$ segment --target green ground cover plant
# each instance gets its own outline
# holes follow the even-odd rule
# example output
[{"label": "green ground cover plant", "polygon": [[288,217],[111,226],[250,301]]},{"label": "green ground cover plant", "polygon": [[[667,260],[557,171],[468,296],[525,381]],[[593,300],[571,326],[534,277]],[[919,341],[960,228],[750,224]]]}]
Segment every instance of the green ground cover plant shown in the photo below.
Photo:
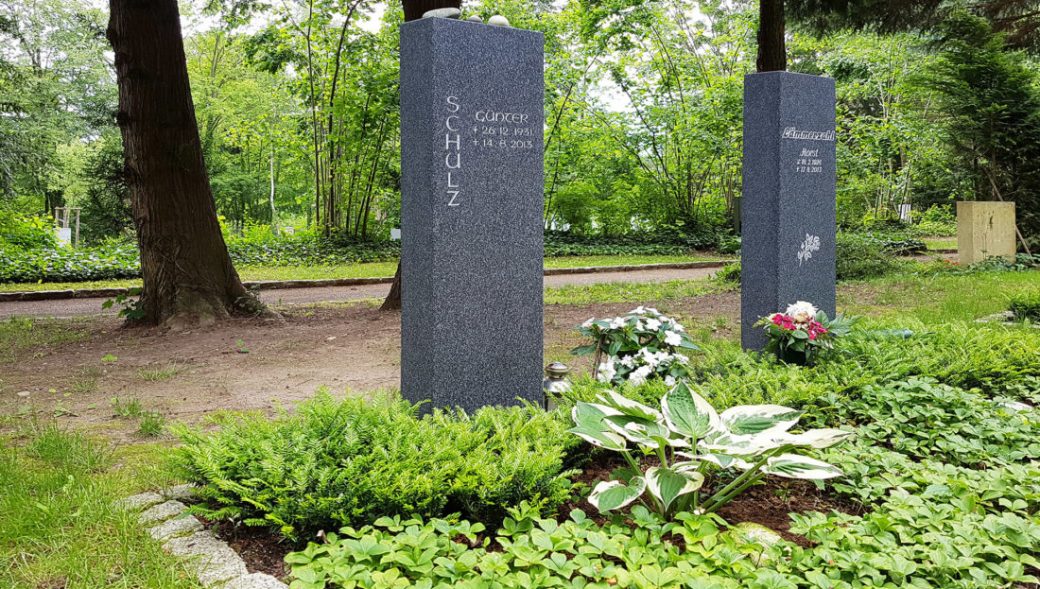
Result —
[{"label": "green ground cover plant", "polygon": [[944,385],[931,378],[912,378],[892,384],[867,386],[851,397],[838,397],[831,395],[819,399],[810,414],[825,416],[824,422],[846,426],[858,426],[860,435],[876,443],[912,457],[933,459],[958,466],[979,468],[1040,459],[1040,424],[1035,413],[1018,411],[1005,406],[1007,399],[991,399],[981,393]]},{"label": "green ground cover plant", "polygon": [[525,501],[549,511],[570,497],[570,451],[578,446],[563,420],[538,408],[484,409],[470,416],[436,411],[431,415],[417,418],[418,407],[388,398],[335,400],[324,394],[274,421],[258,415],[223,418],[219,433],[208,434],[182,426],[172,428],[183,444],[175,453],[178,468],[187,480],[202,485],[200,495],[208,503],[198,511],[211,518],[231,518],[249,525],[270,527],[291,538],[338,526],[368,524],[385,515],[437,517],[455,513],[497,526],[508,508]]},{"label": "green ground cover plant", "polygon": [[[347,239],[316,237],[310,234],[295,236],[251,238],[228,236],[227,243],[233,262],[241,270],[245,280],[265,280],[352,277],[380,277],[393,276],[400,253],[400,243],[395,241],[356,241]],[[87,247],[73,249],[57,245],[51,241],[32,241],[30,246],[19,245],[21,241],[0,241],[0,283],[46,283],[81,282],[135,278],[141,274],[136,244],[123,240],[110,240]],[[588,265],[619,265],[680,262],[711,259],[698,251],[712,246],[711,241],[660,236],[636,236],[612,238],[589,238],[551,233],[546,235],[545,256],[551,260],[546,267],[572,267]],[[567,262],[566,258],[589,258]]]},{"label": "green ground cover plant", "polygon": [[118,510],[112,503],[135,488],[168,480],[146,465],[162,460],[156,447],[140,446],[133,450],[110,450],[106,444],[52,425],[35,422],[0,440],[0,586],[12,589],[39,589],[45,587],[137,587],[153,589],[201,589],[186,571],[140,528],[134,515]]},{"label": "green ground cover plant", "polygon": [[[825,481],[828,491],[863,505],[863,514],[811,512],[791,515],[791,533],[801,535],[808,544],[796,544],[752,527],[732,526],[717,516],[679,512],[668,522],[641,505],[597,523],[579,509],[562,519],[544,519],[521,504],[494,533],[479,524],[453,518],[431,520],[383,518],[361,528],[349,527],[286,557],[293,570],[293,589],[356,587],[600,587],[651,588],[708,587],[728,588],[1013,587],[1036,585],[1040,563],[1035,552],[1040,543],[1040,462],[1019,456],[1009,460],[1001,445],[987,444],[978,450],[989,469],[969,468],[893,450],[867,431],[870,423],[856,429],[853,441],[823,450],[818,457],[844,472],[842,476]],[[887,403],[906,402],[901,391],[909,386],[921,388],[917,404],[942,404],[949,392],[912,381],[877,388],[876,397]],[[971,417],[986,420],[1008,418],[998,405],[981,403]],[[832,426],[841,418],[832,410],[810,420]],[[1035,424],[1038,416],[1035,410],[1022,418]],[[834,402],[842,406],[856,401],[840,398]]]}]

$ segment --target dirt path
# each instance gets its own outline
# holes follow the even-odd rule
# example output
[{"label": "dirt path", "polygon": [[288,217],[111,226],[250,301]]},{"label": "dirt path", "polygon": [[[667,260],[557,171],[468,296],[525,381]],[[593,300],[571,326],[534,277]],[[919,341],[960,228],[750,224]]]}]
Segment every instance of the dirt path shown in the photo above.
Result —
[{"label": "dirt path", "polygon": [[[103,432],[117,439],[135,439],[138,420],[116,418],[112,398],[138,402],[144,411],[158,411],[169,420],[197,421],[202,415],[223,409],[273,411],[280,407],[291,407],[324,386],[335,394],[362,394],[399,386],[400,314],[379,312],[371,303],[284,307],[285,322],[244,320],[184,332],[121,328],[120,319],[110,316],[42,321],[53,329],[81,330],[76,342],[22,348],[0,363],[0,416],[27,415],[34,412],[43,417],[55,416],[62,422]],[[633,303],[583,306],[549,305],[545,313],[545,361],[561,360],[581,371],[588,371],[589,359],[576,359],[567,352],[581,341],[574,327],[591,316],[611,316],[629,311]],[[734,292],[658,304],[662,311],[679,317],[688,328],[722,336],[731,335],[739,322],[739,296]],[[283,296],[299,292],[282,291]]]},{"label": "dirt path", "polygon": [[[545,277],[544,283],[547,288],[560,286],[626,282],[661,282],[673,280],[693,280],[707,278],[715,274],[717,268],[695,268],[691,269],[657,269],[637,271],[556,275]],[[390,289],[388,283],[345,287],[323,287],[260,291],[261,299],[268,304],[279,305],[294,305],[384,298]],[[0,302],[0,319],[15,316],[53,317],[73,317],[103,314],[114,315],[119,309],[102,310],[101,306],[107,298],[84,298],[47,301],[24,301]]]}]

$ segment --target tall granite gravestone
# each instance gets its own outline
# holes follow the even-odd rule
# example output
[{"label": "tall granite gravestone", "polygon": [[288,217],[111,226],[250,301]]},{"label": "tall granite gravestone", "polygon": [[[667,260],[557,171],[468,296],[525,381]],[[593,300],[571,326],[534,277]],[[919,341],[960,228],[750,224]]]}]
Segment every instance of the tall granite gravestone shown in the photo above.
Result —
[{"label": "tall granite gravestone", "polygon": [[440,18],[428,18],[401,25],[402,267],[402,395],[411,402],[430,400],[433,407],[459,407],[471,411],[483,406],[513,404],[520,398],[540,402],[543,353],[543,138],[544,108],[543,37],[541,33]]},{"label": "tall granite gravestone", "polygon": [[836,163],[835,134],[835,84],[832,79],[785,72],[750,74],[745,79],[743,192],[741,205],[742,223],[742,255],[741,290],[742,342],[744,349],[761,349],[767,342],[762,330],[753,326],[760,319],[800,300],[811,302],[833,317],[835,310]]}]

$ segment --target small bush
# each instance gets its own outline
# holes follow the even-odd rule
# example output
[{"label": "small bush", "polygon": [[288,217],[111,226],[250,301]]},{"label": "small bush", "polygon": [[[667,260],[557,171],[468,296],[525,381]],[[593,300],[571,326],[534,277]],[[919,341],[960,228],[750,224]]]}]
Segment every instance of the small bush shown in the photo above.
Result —
[{"label": "small bush", "polygon": [[1011,297],[1009,304],[1009,309],[1014,315],[1016,319],[1021,320],[1040,321],[1040,291],[1030,293],[1022,294]]},{"label": "small bush", "polygon": [[371,523],[385,515],[439,517],[454,513],[493,525],[499,524],[507,509],[525,500],[544,509],[553,509],[570,496],[571,485],[565,465],[569,450],[578,446],[578,439],[566,433],[565,421],[535,408],[484,408],[471,416],[437,411],[421,419],[416,417],[416,408],[403,401],[346,399],[338,402],[323,394],[299,407],[296,414],[272,421],[262,416],[243,416],[223,422],[220,432],[207,434],[178,425],[171,428],[184,442],[175,460],[189,481],[201,484],[200,497],[207,502],[198,511],[212,518],[237,518],[250,525],[275,527],[290,539],[325,528]]},{"label": "small bush", "polygon": [[846,233],[839,233],[836,242],[836,267],[838,279],[843,280],[862,279],[880,276],[892,271],[899,265],[893,254],[887,250],[883,241],[867,235]]},{"label": "small bush", "polygon": [[56,243],[51,222],[41,217],[26,217],[5,209],[0,208],[0,243],[5,245],[12,249],[29,249],[54,247]]}]

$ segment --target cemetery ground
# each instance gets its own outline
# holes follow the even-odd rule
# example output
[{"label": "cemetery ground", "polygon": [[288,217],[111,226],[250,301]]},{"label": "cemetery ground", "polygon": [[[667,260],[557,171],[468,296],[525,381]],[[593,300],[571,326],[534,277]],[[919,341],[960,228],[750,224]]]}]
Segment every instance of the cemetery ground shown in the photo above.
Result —
[{"label": "cemetery ground", "polygon": [[[361,529],[383,515],[403,515],[390,495],[426,496],[402,483],[432,467],[417,455],[398,463],[380,463],[371,479],[349,467],[347,496],[356,515],[332,516],[294,492],[330,493],[306,478],[326,475],[289,469],[301,481],[267,479],[284,464],[307,463],[327,448],[320,432],[344,419],[357,425],[387,411],[379,391],[397,387],[399,315],[379,313],[373,301],[284,308],[285,322],[243,321],[180,333],[121,329],[115,317],[10,319],[0,321],[0,440],[0,586],[20,588],[98,587],[199,588],[190,569],[168,556],[114,500],[135,492],[165,488],[185,480],[170,458],[186,439],[191,452],[199,481],[211,485],[208,519],[219,520],[219,505],[237,525],[217,526],[252,568],[296,580],[296,587],[338,587],[334,567],[348,567],[363,587],[408,586],[425,577],[456,587],[482,573],[469,559],[498,563],[493,575],[507,586],[545,587],[536,579],[587,578],[591,586],[672,587],[687,582],[722,587],[800,587],[909,586],[914,579],[938,587],[1035,587],[1040,531],[1039,421],[1035,411],[1017,415],[989,404],[992,397],[1036,404],[1040,393],[1040,329],[975,321],[1006,309],[1009,297],[1040,289],[1040,271],[961,271],[918,265],[887,277],[839,284],[840,310],[863,317],[861,330],[911,329],[912,337],[854,338],[837,358],[807,369],[751,359],[739,351],[739,292],[722,280],[578,285],[546,291],[545,360],[562,360],[577,369],[579,399],[590,390],[588,358],[571,357],[568,350],[582,342],[574,327],[588,318],[620,315],[639,305],[653,306],[681,321],[703,351],[692,354],[698,382],[718,410],[738,404],[773,402],[805,409],[805,426],[841,426],[858,432],[855,440],[815,454],[846,473],[820,490],[809,484],[772,478],[741,496],[715,516],[684,516],[666,528],[638,507],[617,523],[599,513],[583,498],[617,463],[601,455],[588,464],[588,449],[571,442],[562,415],[533,420],[545,442],[526,437],[505,415],[493,418],[507,439],[551,456],[521,469],[543,492],[501,489],[489,464],[482,499],[437,508],[426,502],[410,504],[431,523],[407,530],[389,520]],[[258,416],[233,425],[240,410],[270,416],[310,398],[323,386],[336,398],[365,397],[368,409],[319,401],[303,418],[277,426]],[[299,552],[292,571],[281,560],[285,553],[304,547],[318,529],[333,531],[350,517],[357,539],[332,540],[324,552]],[[391,410],[392,432],[407,446],[421,436],[449,435],[437,444],[464,444],[438,428],[418,431]],[[225,436],[209,442],[169,433],[181,421],[215,432],[212,419],[229,429]],[[512,511],[500,535],[503,510],[539,496],[559,522],[537,519],[531,506]],[[486,519],[488,532],[436,521],[436,517],[461,511],[465,520]],[[726,532],[726,525],[756,521],[782,533],[779,540],[755,531]],[[650,385],[622,392],[650,406],[667,389]],[[440,564],[405,559],[418,545]],[[580,486],[561,493],[556,477],[566,475]],[[267,517],[267,527],[241,526],[246,519]],[[433,489],[434,495],[463,493],[453,486]],[[526,465],[522,449],[509,456]],[[358,551],[380,546],[375,557]],[[436,460],[458,461],[450,451]]]}]

